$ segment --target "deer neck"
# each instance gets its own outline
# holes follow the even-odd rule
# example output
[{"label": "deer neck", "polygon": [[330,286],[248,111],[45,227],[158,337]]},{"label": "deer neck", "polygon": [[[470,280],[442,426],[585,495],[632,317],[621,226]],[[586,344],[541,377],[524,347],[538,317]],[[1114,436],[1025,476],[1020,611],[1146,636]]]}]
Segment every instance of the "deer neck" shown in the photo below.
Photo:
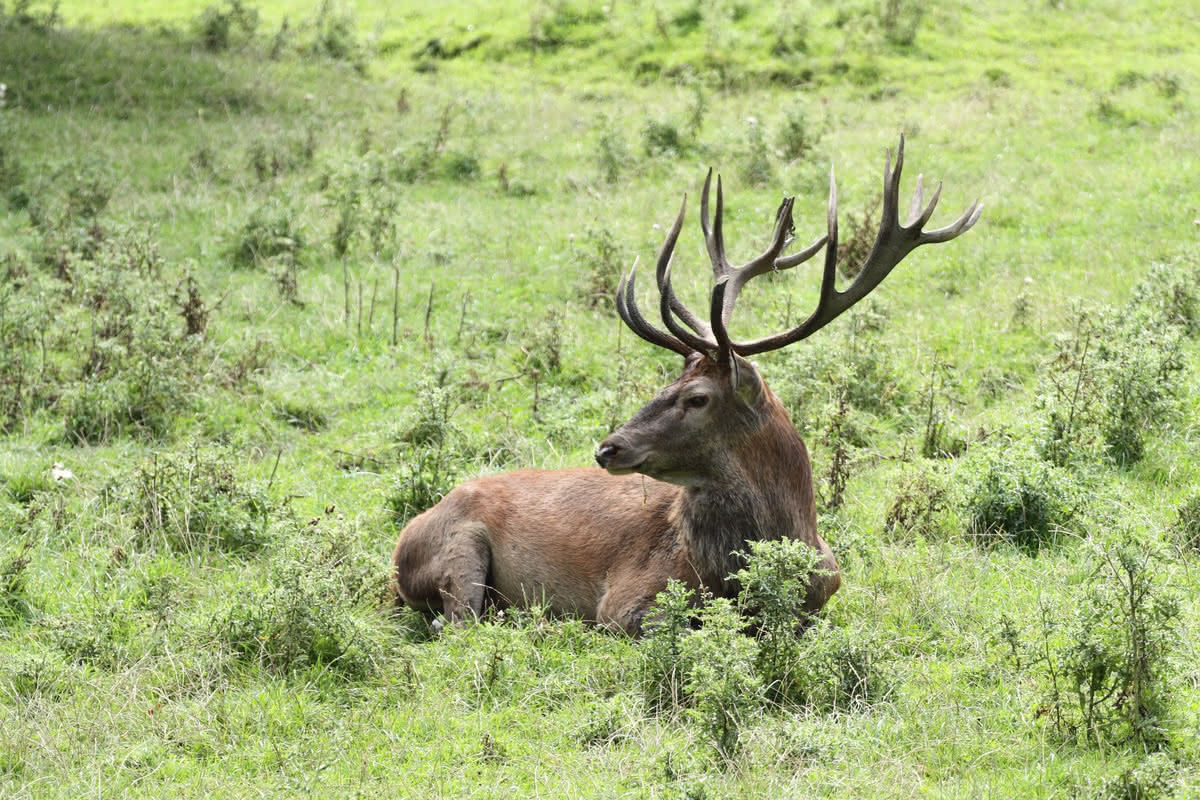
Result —
[{"label": "deer neck", "polygon": [[688,556],[702,583],[717,594],[731,594],[737,588],[727,577],[744,566],[744,560],[736,554],[747,551],[749,541],[788,538],[814,539],[816,530],[811,471],[805,445],[780,404],[769,396],[764,422],[737,439],[723,463],[717,466],[714,479],[698,486],[687,487],[678,498],[674,511]]}]

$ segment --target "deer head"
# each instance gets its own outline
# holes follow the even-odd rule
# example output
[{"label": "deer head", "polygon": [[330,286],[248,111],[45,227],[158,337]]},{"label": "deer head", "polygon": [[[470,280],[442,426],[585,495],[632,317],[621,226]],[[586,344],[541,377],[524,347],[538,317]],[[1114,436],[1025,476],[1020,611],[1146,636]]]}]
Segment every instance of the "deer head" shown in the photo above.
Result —
[{"label": "deer head", "polygon": [[[660,330],[646,320],[636,304],[636,263],[617,289],[616,305],[620,317],[635,334],[651,343],[678,353],[685,358],[683,374],[597,447],[596,461],[612,474],[636,473],[690,487],[721,479],[728,468],[730,441],[759,432],[770,418],[787,417],[747,357],[784,347],[814,334],[868,294],[918,245],[949,241],[973,227],[983,209],[977,200],[952,225],[924,232],[942,191],[940,183],[928,205],[924,205],[922,177],[918,177],[907,224],[899,224],[899,185],[904,153],[904,139],[901,135],[894,170],[889,150],[884,171],[882,220],[874,245],[852,284],[844,292],[835,288],[838,236],[836,185],[831,169],[826,234],[801,251],[789,256],[782,255],[792,242],[794,198],[784,198],[777,211],[772,241],[764,252],[737,268],[726,259],[722,222],[724,204],[721,178],[717,178],[715,213],[710,228],[709,205],[712,171],[708,172],[701,195],[700,221],[714,277],[707,322],[691,311],[676,296],[671,285],[671,260],[686,212],[686,196],[658,256],[656,271],[660,315],[667,331]],[[770,271],[790,269],[813,258],[823,247],[826,255],[817,308],[805,321],[788,331],[745,342],[732,339],[727,330],[738,295],[749,280]]]}]

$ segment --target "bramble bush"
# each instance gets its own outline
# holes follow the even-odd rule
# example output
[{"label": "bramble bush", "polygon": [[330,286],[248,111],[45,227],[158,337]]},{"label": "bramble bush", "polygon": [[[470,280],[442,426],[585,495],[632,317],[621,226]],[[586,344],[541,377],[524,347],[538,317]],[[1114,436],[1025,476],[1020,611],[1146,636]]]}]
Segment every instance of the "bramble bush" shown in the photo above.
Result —
[{"label": "bramble bush", "polygon": [[1014,441],[991,442],[971,450],[967,457],[965,493],[962,509],[969,534],[979,543],[985,545],[1008,542],[1030,550],[1035,550],[1054,541],[1062,529],[1070,522],[1083,500],[1082,491],[1066,473],[1057,467],[1041,460],[1029,449]]},{"label": "bramble bush", "polygon": [[210,634],[242,661],[258,665],[277,674],[290,675],[312,669],[324,669],[351,680],[375,674],[384,652],[380,629],[370,622],[385,588],[386,575],[373,558],[357,549],[350,525],[331,514],[304,523],[289,521],[281,550],[270,558],[266,589],[244,591],[232,600],[228,611],[211,620]]},{"label": "bramble bush", "polygon": [[237,479],[232,453],[193,445],[184,453],[161,452],[140,463],[133,476],[128,504],[134,515],[135,543],[150,548],[163,548],[169,552],[203,552],[213,550],[229,552],[252,553],[264,547],[274,505],[259,487]]}]

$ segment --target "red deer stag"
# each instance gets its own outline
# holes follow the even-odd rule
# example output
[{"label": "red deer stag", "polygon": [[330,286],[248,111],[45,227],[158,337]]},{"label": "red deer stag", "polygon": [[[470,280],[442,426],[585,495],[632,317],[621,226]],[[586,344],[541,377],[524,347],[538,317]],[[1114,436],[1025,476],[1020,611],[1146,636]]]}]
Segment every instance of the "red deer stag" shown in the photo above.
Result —
[{"label": "red deer stag", "polygon": [[[817,612],[841,584],[834,555],[817,531],[811,465],[805,446],[783,407],[746,357],[778,349],[815,333],[868,294],[915,246],[952,240],[973,226],[982,211],[978,201],[947,228],[923,231],[938,201],[941,186],[924,208],[919,177],[907,226],[898,222],[898,194],[904,143],[902,136],[893,171],[889,151],[884,176],[882,221],[874,246],[848,290],[835,290],[837,247],[836,189],[831,171],[827,234],[799,254],[781,256],[791,242],[793,198],[785,198],[778,209],[771,244],[762,254],[736,269],[727,262],[722,229],[723,194],[719,176],[712,225],[708,224],[711,169],[701,194],[700,220],[715,278],[707,323],[680,303],[671,286],[671,257],[684,220],[686,198],[657,258],[657,280],[664,331],[647,322],[635,302],[635,267],[618,287],[616,306],[621,319],[639,337],[684,356],[683,374],[599,445],[594,457],[603,469],[525,470],[468,480],[411,522],[400,535],[394,554],[396,600],[455,622],[480,615],[485,606],[544,602],[553,612],[571,614],[636,635],[649,608],[670,577],[725,597],[738,591],[729,576],[743,564],[739,555],[751,540],[800,539],[824,555],[819,570],[810,577],[806,608]],[[816,311],[793,330],[750,341],[731,340],[727,328],[739,292],[750,279],[770,271],[795,267],[825,248],[824,272]]]}]

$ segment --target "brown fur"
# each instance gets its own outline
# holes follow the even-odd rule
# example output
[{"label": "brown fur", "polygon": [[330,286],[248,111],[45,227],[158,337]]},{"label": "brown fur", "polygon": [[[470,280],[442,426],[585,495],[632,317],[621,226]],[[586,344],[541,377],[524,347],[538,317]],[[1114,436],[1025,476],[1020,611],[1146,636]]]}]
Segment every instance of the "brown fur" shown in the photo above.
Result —
[{"label": "brown fur", "polygon": [[[728,369],[700,356],[687,361],[683,375],[603,443],[624,453],[652,453],[638,474],[611,474],[595,467],[550,471],[525,470],[474,479],[459,486],[434,507],[413,519],[401,534],[394,553],[394,587],[398,600],[455,622],[480,614],[488,602],[500,607],[544,602],[553,613],[577,615],[604,626],[637,635],[644,615],[670,577],[725,597],[738,591],[728,576],[742,565],[735,552],[746,551],[748,540],[798,538],[823,553],[826,575],[812,576],[806,604],[817,612],[841,584],[833,554],[817,532],[810,462],[805,446],[783,408],[748,362],[739,360],[739,386],[735,388]],[[700,389],[709,394],[707,410],[687,408],[685,399]]]}]

